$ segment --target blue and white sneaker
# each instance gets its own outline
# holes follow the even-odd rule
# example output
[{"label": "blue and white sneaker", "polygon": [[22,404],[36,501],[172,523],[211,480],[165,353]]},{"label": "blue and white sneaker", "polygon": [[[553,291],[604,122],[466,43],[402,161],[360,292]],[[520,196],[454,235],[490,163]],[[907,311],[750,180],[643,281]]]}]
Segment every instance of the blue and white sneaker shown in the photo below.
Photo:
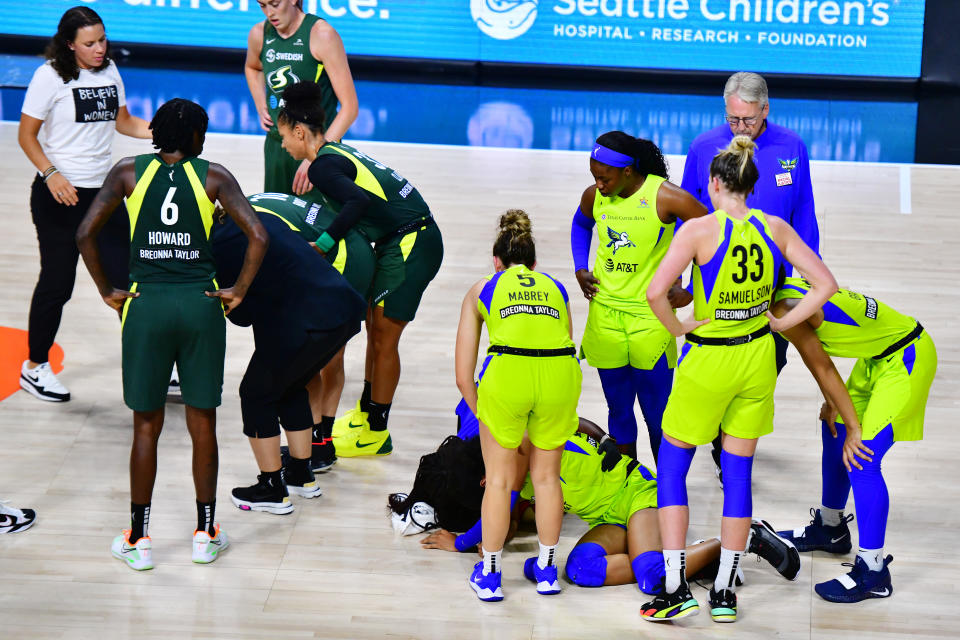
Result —
[{"label": "blue and white sneaker", "polygon": [[494,602],[503,600],[503,594],[501,588],[501,572],[492,572],[488,574],[483,574],[483,561],[481,560],[475,566],[472,574],[469,580],[469,585],[476,593],[479,599],[486,602]]},{"label": "blue and white sneaker", "polygon": [[893,557],[889,555],[884,559],[882,569],[878,571],[871,571],[861,557],[857,556],[854,563],[843,563],[843,566],[853,567],[851,571],[832,580],[815,585],[815,592],[827,601],[841,603],[853,603],[872,598],[888,598],[893,592],[891,578],[888,566],[892,561]]},{"label": "blue and white sneaker", "polygon": [[539,557],[535,557],[527,558],[524,564],[524,574],[527,579],[536,584],[537,592],[542,595],[554,595],[560,593],[561,589],[559,583],[556,565],[551,565],[542,570],[537,563]]},{"label": "blue and white sneaker", "polygon": [[820,550],[836,554],[848,554],[852,547],[851,536],[848,523],[854,519],[853,513],[846,515],[838,526],[828,526],[823,523],[819,508],[810,508],[810,514],[814,517],[808,526],[786,531],[778,531],[777,535],[793,544],[799,552],[807,552]]}]

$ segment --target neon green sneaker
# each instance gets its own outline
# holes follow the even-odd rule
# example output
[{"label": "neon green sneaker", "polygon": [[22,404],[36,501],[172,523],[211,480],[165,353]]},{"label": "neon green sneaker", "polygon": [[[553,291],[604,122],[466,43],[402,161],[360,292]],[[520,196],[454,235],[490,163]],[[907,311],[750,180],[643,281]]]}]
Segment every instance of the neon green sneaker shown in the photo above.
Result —
[{"label": "neon green sneaker", "polygon": [[360,410],[360,401],[358,400],[355,408],[349,410],[341,417],[334,422],[332,433],[333,438],[354,437],[349,435],[363,427],[369,428],[368,414]]},{"label": "neon green sneaker", "polygon": [[135,544],[131,544],[128,539],[132,530],[128,529],[122,532],[122,535],[116,537],[113,541],[111,550],[113,556],[123,561],[132,569],[139,571],[148,570],[154,568],[152,561],[152,542],[149,536],[141,537]]},{"label": "neon green sneaker", "polygon": [[220,530],[220,526],[217,522],[215,525],[215,534],[212,538],[207,531],[198,530],[194,532],[192,544],[192,562],[200,564],[206,564],[211,563],[219,557],[219,553],[226,549],[229,545],[229,540],[226,534]]},{"label": "neon green sneaker", "polygon": [[364,429],[354,429],[360,432],[355,436],[351,433],[346,437],[333,440],[337,457],[381,456],[388,455],[392,452],[392,440],[388,430],[378,431],[371,431],[368,424]]}]

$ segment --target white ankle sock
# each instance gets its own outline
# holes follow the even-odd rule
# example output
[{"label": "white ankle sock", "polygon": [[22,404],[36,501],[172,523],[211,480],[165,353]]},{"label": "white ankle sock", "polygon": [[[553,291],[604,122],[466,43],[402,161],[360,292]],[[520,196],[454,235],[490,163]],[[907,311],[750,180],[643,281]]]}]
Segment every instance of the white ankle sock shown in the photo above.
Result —
[{"label": "white ankle sock", "polygon": [[678,589],[682,581],[685,580],[685,550],[663,550],[662,552],[664,557],[666,574],[665,585],[665,592],[672,593]]},{"label": "white ankle sock", "polygon": [[843,518],[843,509],[834,509],[823,506],[821,506],[820,511],[822,521],[825,526],[835,527],[841,525]]},{"label": "white ankle sock", "polygon": [[871,571],[881,571],[883,567],[883,549],[866,549],[860,548],[857,555],[863,560]]},{"label": "white ankle sock", "polygon": [[555,564],[555,556],[557,545],[544,545],[541,541],[539,544],[539,556],[537,562],[538,567],[542,570],[551,565]]},{"label": "white ankle sock", "polygon": [[736,551],[721,547],[720,565],[717,576],[714,583],[714,589],[718,591],[726,589],[736,592],[736,578],[741,559],[744,553],[743,551]]},{"label": "white ankle sock", "polygon": [[501,571],[501,565],[502,549],[495,552],[490,552],[483,548],[483,573],[487,574]]}]

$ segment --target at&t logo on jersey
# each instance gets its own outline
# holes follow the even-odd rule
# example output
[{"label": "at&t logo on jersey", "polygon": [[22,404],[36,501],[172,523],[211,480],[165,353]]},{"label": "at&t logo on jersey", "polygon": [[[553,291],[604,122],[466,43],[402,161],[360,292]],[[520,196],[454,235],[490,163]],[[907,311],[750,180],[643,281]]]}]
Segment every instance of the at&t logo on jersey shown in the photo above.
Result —
[{"label": "at&t logo on jersey", "polygon": [[527,32],[536,20],[538,5],[538,0],[470,0],[470,7],[472,17],[480,31],[494,39],[503,40],[508,40],[516,38]]}]

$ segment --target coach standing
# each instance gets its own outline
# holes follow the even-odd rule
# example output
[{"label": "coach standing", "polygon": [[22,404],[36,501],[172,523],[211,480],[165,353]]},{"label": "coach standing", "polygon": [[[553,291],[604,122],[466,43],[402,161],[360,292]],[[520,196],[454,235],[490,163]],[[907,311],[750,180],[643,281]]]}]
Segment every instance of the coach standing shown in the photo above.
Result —
[{"label": "coach standing", "polygon": [[[769,121],[769,102],[766,81],[757,73],[737,72],[727,80],[723,93],[726,123],[699,135],[692,143],[686,158],[681,186],[704,204],[709,211],[713,211],[708,192],[710,163],[719,149],[725,149],[735,135],[748,135],[757,145],[754,158],[760,177],[746,202],[749,207],[762,210],[765,214],[777,216],[790,224],[809,247],[819,255],[819,231],[816,218],[807,148],[797,133]],[[786,365],[787,341],[775,332],[777,373]],[[714,456],[719,473],[719,444],[714,442]],[[788,277],[793,268],[785,262]]]}]

